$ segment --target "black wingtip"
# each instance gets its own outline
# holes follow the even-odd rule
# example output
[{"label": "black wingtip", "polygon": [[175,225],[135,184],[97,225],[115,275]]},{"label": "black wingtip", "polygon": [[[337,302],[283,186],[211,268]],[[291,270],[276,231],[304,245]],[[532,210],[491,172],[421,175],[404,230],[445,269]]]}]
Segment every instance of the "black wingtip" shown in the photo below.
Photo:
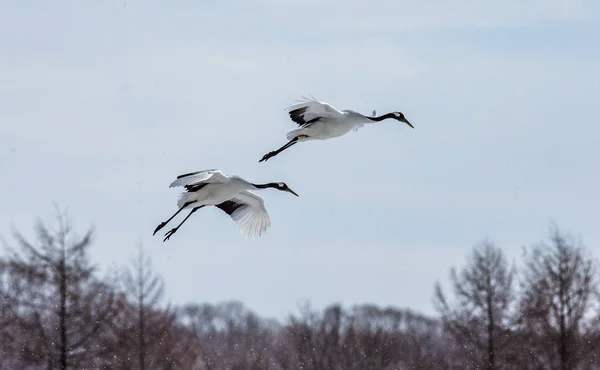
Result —
[{"label": "black wingtip", "polygon": [[177,179],[184,178],[182,177],[186,177],[197,174],[201,171],[194,171],[196,172],[192,172],[183,174],[177,176]]}]

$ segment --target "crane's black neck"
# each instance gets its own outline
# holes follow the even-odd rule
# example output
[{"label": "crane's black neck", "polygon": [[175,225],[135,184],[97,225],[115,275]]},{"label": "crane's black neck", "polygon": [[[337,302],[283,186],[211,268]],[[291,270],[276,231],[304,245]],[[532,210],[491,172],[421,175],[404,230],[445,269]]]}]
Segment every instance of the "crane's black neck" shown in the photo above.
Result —
[{"label": "crane's black neck", "polygon": [[377,122],[390,118],[395,118],[395,117],[394,113],[388,113],[380,116],[368,117],[366,117],[373,121],[377,121]]},{"label": "crane's black neck", "polygon": [[278,183],[274,183],[258,184],[251,183],[254,187],[259,189],[274,188],[279,188],[279,184]]}]

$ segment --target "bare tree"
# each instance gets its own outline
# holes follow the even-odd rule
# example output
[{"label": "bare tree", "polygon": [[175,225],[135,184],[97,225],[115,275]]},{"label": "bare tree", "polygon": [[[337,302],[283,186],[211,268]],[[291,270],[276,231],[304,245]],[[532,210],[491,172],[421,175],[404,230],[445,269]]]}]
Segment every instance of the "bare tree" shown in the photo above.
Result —
[{"label": "bare tree", "polygon": [[23,343],[26,335],[18,324],[16,315],[18,308],[15,301],[8,297],[18,296],[22,289],[21,284],[13,284],[12,281],[8,264],[3,258],[0,262],[0,295],[3,299],[0,299],[0,369],[24,368],[28,364],[20,355],[19,343]]},{"label": "bare tree", "polygon": [[266,320],[260,318],[237,301],[220,303],[216,305],[206,304],[199,305],[191,304],[184,307],[180,321],[184,322],[195,334],[195,338],[200,350],[200,358],[197,369],[249,369],[253,370],[266,369],[271,369],[274,334],[278,329],[278,325],[272,320]]},{"label": "bare tree", "polygon": [[599,327],[597,316],[597,298],[598,290],[596,272],[596,262],[587,253],[584,246],[575,242],[572,237],[560,233],[559,229],[553,226],[550,237],[550,245],[541,243],[526,250],[526,260],[520,305],[521,316],[520,329],[529,340],[527,357],[541,368],[576,369],[587,359],[600,349]]},{"label": "bare tree", "polygon": [[503,354],[511,324],[511,305],[514,301],[513,286],[514,269],[509,269],[506,259],[501,250],[486,240],[474,247],[468,259],[467,265],[459,273],[452,267],[450,276],[453,290],[456,299],[455,306],[450,306],[438,282],[435,288],[435,299],[436,307],[442,316],[442,320],[454,341],[458,344],[457,348],[463,348],[475,368],[485,364],[485,369],[498,369],[498,357]]},{"label": "bare tree", "polygon": [[283,357],[279,359],[281,364],[296,364],[302,369],[338,369],[342,364],[341,348],[343,344],[341,340],[346,322],[344,313],[340,305],[336,304],[329,306],[321,313],[311,308],[308,301],[300,309],[300,316],[291,315],[285,328],[286,338],[290,342],[290,346],[293,350],[291,359]]},{"label": "bare tree", "polygon": [[125,285],[127,290],[137,304],[137,351],[139,363],[138,364],[140,370],[145,370],[147,346],[145,334],[147,330],[147,316],[157,303],[163,294],[163,284],[160,278],[152,273],[150,257],[145,255],[141,243],[138,247],[138,254],[137,259],[133,264],[133,270],[128,270],[125,276]]},{"label": "bare tree", "polygon": [[95,268],[89,264],[87,254],[92,238],[92,231],[88,230],[82,238],[74,236],[63,214],[59,212],[57,216],[58,230],[52,231],[41,222],[36,225],[37,242],[29,242],[23,235],[15,230],[14,235],[18,245],[17,249],[7,247],[9,254],[4,263],[6,273],[0,293],[4,302],[10,302],[10,308],[16,324],[24,334],[18,338],[21,358],[32,364],[43,365],[49,368],[59,367],[61,369],[94,365],[95,354],[98,350],[95,336],[105,325],[110,325],[114,312],[114,292],[109,284],[96,278],[94,274]]},{"label": "bare tree", "polygon": [[322,369],[345,370],[380,369],[447,369],[443,348],[444,344],[440,325],[435,321],[408,311],[389,308],[383,309],[373,305],[354,306],[350,311],[345,310],[339,305],[335,304],[327,307],[321,312],[310,309],[309,304],[302,307],[300,315],[290,317],[289,322],[284,328],[280,335],[284,343],[276,343],[278,349],[275,353],[275,361],[282,369]]},{"label": "bare tree", "polygon": [[435,303],[442,320],[429,318],[407,310],[365,304],[346,309],[336,303],[321,310],[312,310],[308,304],[284,324],[261,318],[237,301],[214,304],[190,304],[178,309],[163,303],[164,288],[161,278],[152,270],[151,259],[140,244],[136,257],[119,281],[100,278],[86,256],[94,234],[89,230],[82,236],[75,235],[60,212],[56,231],[38,221],[35,241],[31,242],[18,232],[14,232],[16,248],[7,247],[8,255],[0,260],[0,369],[49,369],[86,368],[103,369],[296,370],[428,369],[445,370],[463,369],[544,370],[549,369],[600,370],[600,301],[596,265],[583,246],[554,229],[551,235],[551,243],[532,246],[526,252],[520,292],[516,293],[513,284],[515,273],[500,250],[487,240],[475,245],[462,270],[451,269],[450,277],[453,299],[447,300],[438,282],[435,287]]},{"label": "bare tree", "polygon": [[[174,340],[180,328],[177,324],[177,313],[170,306],[160,307],[164,292],[164,287],[161,278],[153,272],[151,259],[139,243],[136,256],[128,269],[124,271],[123,281],[124,295],[124,301],[116,323],[113,327],[111,336],[107,338],[107,345],[112,345],[112,353],[118,358],[112,363],[113,368],[118,366],[123,368],[144,370],[149,368],[158,369],[165,369],[180,364],[175,356],[178,348],[183,348],[182,343]],[[132,353],[136,353],[134,357],[130,357]]]}]

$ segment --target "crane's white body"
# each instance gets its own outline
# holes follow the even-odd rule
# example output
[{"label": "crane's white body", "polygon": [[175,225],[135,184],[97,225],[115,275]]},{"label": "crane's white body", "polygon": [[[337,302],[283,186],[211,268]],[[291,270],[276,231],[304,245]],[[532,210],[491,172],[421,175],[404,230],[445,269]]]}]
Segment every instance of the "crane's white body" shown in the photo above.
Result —
[{"label": "crane's white body", "polygon": [[232,198],[237,194],[245,190],[256,189],[249,182],[235,175],[231,176],[224,175],[220,170],[206,170],[179,178],[172,182],[169,187],[186,186],[194,186],[204,184],[202,188],[196,191],[182,193],[177,203],[180,208],[187,203],[186,208],[195,208],[201,205],[208,206],[213,206],[219,204]]},{"label": "crane's white body", "polygon": [[291,120],[300,126],[298,129],[288,132],[286,136],[289,141],[279,149],[266,153],[258,162],[264,162],[296,144],[300,142],[311,140],[325,140],[345,135],[352,130],[356,131],[367,123],[371,123],[380,122],[386,119],[394,119],[405,123],[414,128],[410,122],[405,118],[403,112],[392,112],[379,116],[375,116],[375,110],[372,116],[366,116],[353,110],[339,110],[327,103],[318,101],[312,95],[310,98],[304,97],[304,99],[286,109]]},{"label": "crane's white body", "polygon": [[[287,133],[287,139],[291,140],[298,137],[298,141],[315,140],[324,140],[337,137],[344,135],[352,130],[356,131],[366,123],[374,123],[368,117],[351,110],[339,110],[325,102],[320,102],[313,97],[305,98],[297,104],[291,106],[286,109],[289,113],[296,111],[301,113],[290,115],[293,121],[301,125],[300,128],[291,131]],[[309,121],[316,120],[313,122]]]},{"label": "crane's white body", "polygon": [[[219,170],[205,170],[181,176],[171,183],[169,187],[185,186],[189,191],[182,193],[177,203],[178,207],[186,209],[193,209],[202,206],[216,206],[229,200],[242,205],[229,215],[236,223],[245,237],[250,238],[256,236],[260,237],[270,225],[270,219],[262,198],[248,190],[256,188],[253,184],[238,176],[226,176]],[[194,187],[201,187],[194,191]]]}]

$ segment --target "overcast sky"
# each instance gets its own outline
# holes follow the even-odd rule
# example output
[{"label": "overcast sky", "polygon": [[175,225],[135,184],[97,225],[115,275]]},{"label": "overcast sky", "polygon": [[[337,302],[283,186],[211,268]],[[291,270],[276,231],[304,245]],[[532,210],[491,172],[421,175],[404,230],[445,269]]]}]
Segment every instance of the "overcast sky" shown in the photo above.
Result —
[{"label": "overcast sky", "polygon": [[[267,1],[86,1],[30,2],[11,0],[0,3],[0,234],[10,241],[11,225],[30,236],[37,217],[52,221],[53,201],[66,208],[80,234],[93,225],[97,233],[90,255],[102,268],[123,266],[133,255],[140,240],[151,254],[156,271],[165,278],[167,298],[174,303],[240,300],[261,315],[282,317],[307,298],[317,307],[336,302],[344,304],[367,303],[405,307],[431,314],[434,281],[447,279],[450,266],[461,266],[473,245],[486,237],[502,247],[511,258],[518,258],[521,247],[546,239],[551,221],[577,236],[600,258],[600,126],[598,110],[600,91],[600,4],[596,1],[450,1]],[[214,208],[198,211],[167,243],[162,242],[164,232],[152,237],[153,229],[175,211],[179,189],[168,189],[169,183],[180,173],[216,167],[254,182],[286,181],[301,197],[271,190],[262,191],[273,224],[262,239],[247,242],[224,213]],[[286,143],[285,134],[296,127],[283,109],[308,92],[340,109],[351,109],[368,114],[401,110],[416,128],[389,120],[329,141],[301,143],[264,163],[257,163],[264,154]]]}]

